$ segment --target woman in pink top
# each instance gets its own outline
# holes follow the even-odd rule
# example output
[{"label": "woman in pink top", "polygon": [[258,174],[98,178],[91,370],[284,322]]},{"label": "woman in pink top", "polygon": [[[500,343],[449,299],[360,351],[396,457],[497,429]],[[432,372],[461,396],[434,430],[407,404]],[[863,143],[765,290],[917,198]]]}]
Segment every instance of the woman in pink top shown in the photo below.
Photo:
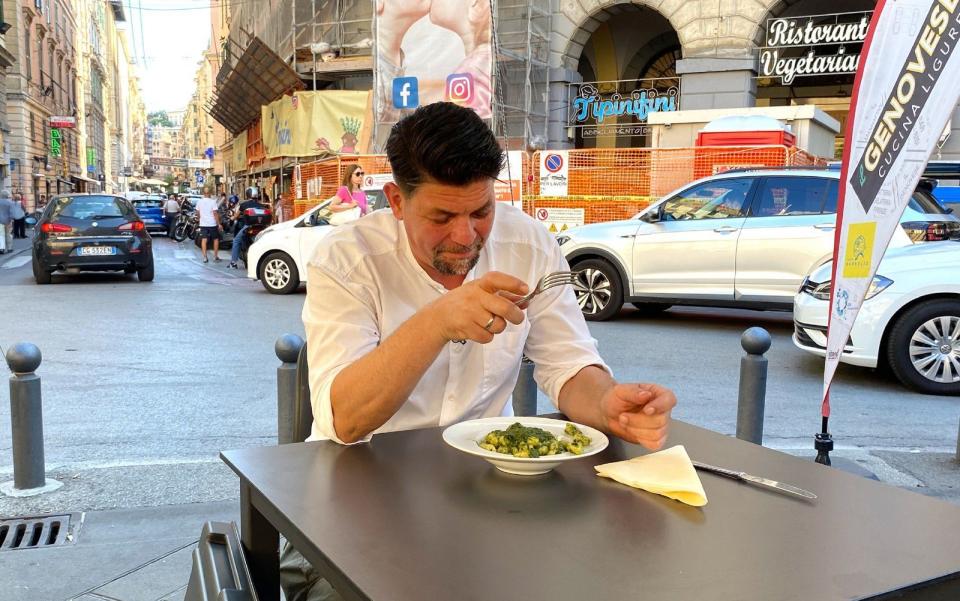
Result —
[{"label": "woman in pink top", "polygon": [[361,185],[364,173],[359,164],[352,164],[345,171],[341,186],[333,197],[329,208],[332,212],[337,213],[359,207],[360,209],[360,216],[366,214],[368,209],[366,194],[361,190]]}]

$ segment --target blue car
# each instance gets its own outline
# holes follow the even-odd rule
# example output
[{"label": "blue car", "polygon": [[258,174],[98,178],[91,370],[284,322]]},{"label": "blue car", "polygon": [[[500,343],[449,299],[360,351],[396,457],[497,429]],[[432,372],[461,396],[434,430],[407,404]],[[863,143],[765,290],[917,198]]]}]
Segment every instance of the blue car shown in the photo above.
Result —
[{"label": "blue car", "polygon": [[161,195],[155,194],[151,194],[137,198],[131,199],[137,213],[143,221],[148,232],[155,233],[162,233],[166,234],[168,231],[168,226],[163,207],[166,199]]}]

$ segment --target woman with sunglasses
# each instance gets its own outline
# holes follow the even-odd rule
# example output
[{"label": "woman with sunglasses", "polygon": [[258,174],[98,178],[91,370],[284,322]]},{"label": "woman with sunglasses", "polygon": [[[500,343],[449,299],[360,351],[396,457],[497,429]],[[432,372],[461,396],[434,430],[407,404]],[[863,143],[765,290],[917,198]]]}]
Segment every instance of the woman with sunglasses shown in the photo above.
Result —
[{"label": "woman with sunglasses", "polygon": [[345,171],[341,186],[331,200],[329,208],[334,214],[353,209],[359,208],[359,216],[366,214],[368,210],[366,194],[362,191],[361,186],[363,180],[364,172],[359,164],[352,164]]}]

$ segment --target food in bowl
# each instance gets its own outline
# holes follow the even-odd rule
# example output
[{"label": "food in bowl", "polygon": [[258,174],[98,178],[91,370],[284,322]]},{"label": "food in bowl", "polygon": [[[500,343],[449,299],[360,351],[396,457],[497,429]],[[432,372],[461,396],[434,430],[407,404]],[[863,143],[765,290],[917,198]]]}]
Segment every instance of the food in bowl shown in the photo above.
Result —
[{"label": "food in bowl", "polygon": [[573,424],[567,423],[564,428],[564,433],[572,439],[559,438],[550,432],[540,428],[525,426],[516,421],[505,430],[493,430],[477,442],[480,447],[486,450],[516,457],[527,458],[538,458],[544,456],[556,455],[567,452],[576,455],[582,454],[584,449],[591,443],[591,439],[585,435]]}]

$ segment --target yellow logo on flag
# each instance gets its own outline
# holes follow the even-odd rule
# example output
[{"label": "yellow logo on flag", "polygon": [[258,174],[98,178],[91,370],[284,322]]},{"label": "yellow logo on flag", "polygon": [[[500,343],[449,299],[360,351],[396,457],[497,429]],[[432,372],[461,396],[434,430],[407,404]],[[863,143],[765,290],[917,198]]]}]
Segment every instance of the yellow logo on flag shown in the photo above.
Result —
[{"label": "yellow logo on flag", "polygon": [[876,222],[850,223],[847,234],[847,244],[844,262],[843,277],[850,278],[869,278],[875,239]]}]

